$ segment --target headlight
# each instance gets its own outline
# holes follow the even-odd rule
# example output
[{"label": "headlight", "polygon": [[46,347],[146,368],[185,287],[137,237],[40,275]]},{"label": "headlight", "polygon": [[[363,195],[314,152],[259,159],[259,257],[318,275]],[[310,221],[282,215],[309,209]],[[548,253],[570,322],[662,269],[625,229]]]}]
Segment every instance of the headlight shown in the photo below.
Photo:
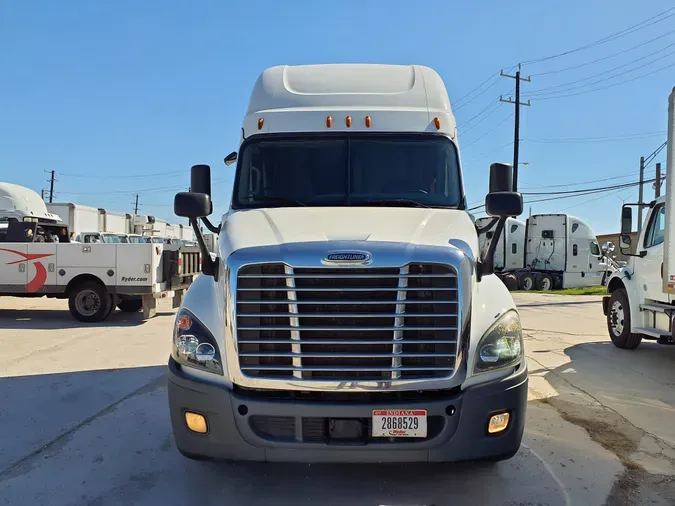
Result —
[{"label": "headlight", "polygon": [[480,373],[515,366],[522,360],[523,354],[522,329],[518,315],[515,311],[509,311],[499,319],[481,339],[477,347],[474,365],[474,373]]},{"label": "headlight", "polygon": [[178,313],[174,326],[172,356],[177,362],[185,366],[195,368],[222,375],[223,373],[221,360],[217,345],[211,334],[200,321],[186,309],[181,309]]}]

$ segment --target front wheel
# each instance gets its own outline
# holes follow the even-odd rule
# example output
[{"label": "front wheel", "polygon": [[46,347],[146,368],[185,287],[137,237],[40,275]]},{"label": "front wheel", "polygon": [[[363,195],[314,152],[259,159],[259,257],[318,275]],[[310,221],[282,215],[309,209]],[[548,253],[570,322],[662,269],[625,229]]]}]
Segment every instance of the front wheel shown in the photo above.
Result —
[{"label": "front wheel", "polygon": [[631,333],[630,307],[627,292],[623,289],[618,289],[611,293],[607,314],[607,325],[611,340],[616,347],[623,349],[633,349],[637,348],[643,337],[639,334]]}]

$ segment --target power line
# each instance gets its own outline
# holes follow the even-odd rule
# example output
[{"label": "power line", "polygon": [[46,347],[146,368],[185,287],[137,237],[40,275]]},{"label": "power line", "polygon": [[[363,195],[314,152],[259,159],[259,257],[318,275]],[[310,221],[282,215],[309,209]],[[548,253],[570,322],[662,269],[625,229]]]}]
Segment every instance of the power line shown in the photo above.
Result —
[{"label": "power line", "polygon": [[[615,71],[626,67],[632,64],[650,57],[665,50],[675,45],[675,43],[672,43],[649,54],[633,60],[629,62],[590,76],[560,84],[531,91],[528,96],[534,97],[536,95],[549,94],[549,90],[553,90],[559,88],[566,88],[570,85],[586,81]],[[639,69],[675,53],[671,52],[646,64],[627,71],[621,74],[602,79],[593,83],[587,83],[585,86],[594,84],[621,76]],[[569,91],[576,88],[572,86],[572,88],[560,90],[558,91]]]},{"label": "power line", "polygon": [[[180,175],[189,174],[184,170],[180,170],[182,171],[165,172],[150,174],[126,175],[123,177],[126,179],[147,178],[150,177],[162,177],[172,175]],[[74,174],[57,172],[56,174],[61,176],[78,178],[91,179],[118,179],[120,175],[114,175],[106,176],[96,175]]]},{"label": "power line", "polygon": [[467,128],[461,133],[465,134],[467,133],[480,124],[495,113],[497,111],[500,109],[501,103],[497,102],[494,102],[498,104],[497,106],[493,108],[490,112],[486,114],[479,120]]},{"label": "power line", "polygon": [[[657,62],[669,56],[675,55],[675,51],[674,51],[653,60],[626,71],[620,74],[614,75],[576,86],[567,86],[571,83],[587,80],[583,79],[567,83],[560,85],[547,88],[543,88],[534,92],[527,96],[531,98],[538,98],[555,95],[559,93],[564,93],[577,90],[582,90],[588,87],[626,75]],[[554,88],[558,88],[562,86],[562,89],[554,90]]]},{"label": "power line", "polygon": [[660,22],[672,16],[673,14],[667,14],[674,10],[675,10],[675,6],[658,14],[620,31],[614,33],[590,43],[581,46],[574,49],[548,56],[523,62],[521,63],[524,65],[530,65],[557,58],[594,47],[617,39],[648,27]]},{"label": "power line", "polygon": [[608,142],[649,138],[666,135],[667,131],[663,131],[659,132],[649,132],[632,134],[628,134],[620,136],[588,137],[564,138],[534,138],[522,139],[527,142],[540,143],[585,143]]},{"label": "power line", "polygon": [[[579,190],[573,193],[569,192],[557,192],[535,193],[524,193],[524,195],[553,195],[555,196],[538,199],[530,200],[524,202],[528,204],[549,201],[572,198],[589,195],[620,189],[626,189],[641,185],[639,180],[634,182],[604,187]],[[485,204],[467,209],[470,211],[482,208]],[[655,178],[643,181],[646,183],[650,183],[655,181]]]},{"label": "power line", "polygon": [[626,53],[644,46],[661,39],[671,34],[675,33],[675,30],[672,30],[654,38],[610,55],[579,64],[553,70],[530,74],[533,76],[540,76],[553,74],[573,70],[600,62],[620,55]]},{"label": "power line", "polygon": [[498,127],[509,119],[515,114],[513,112],[507,116],[501,121],[497,124],[491,129],[470,143],[466,145],[465,145],[463,149],[466,149],[497,129]]},{"label": "power line", "polygon": [[620,82],[597,88],[579,92],[575,93],[552,96],[544,97],[534,97],[535,100],[547,100],[571,97],[590,93],[607,89],[613,87],[640,79],[654,74],[675,66],[675,62],[671,64],[664,67],[662,67],[651,72],[634,77]]}]

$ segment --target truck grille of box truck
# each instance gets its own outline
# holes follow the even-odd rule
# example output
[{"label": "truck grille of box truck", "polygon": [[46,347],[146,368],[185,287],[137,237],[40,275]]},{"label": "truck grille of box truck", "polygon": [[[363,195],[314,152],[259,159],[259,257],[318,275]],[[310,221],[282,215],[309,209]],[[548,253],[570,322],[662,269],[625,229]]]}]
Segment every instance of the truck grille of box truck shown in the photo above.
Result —
[{"label": "truck grille of box truck", "polygon": [[295,268],[282,264],[250,264],[239,269],[236,302],[237,341],[240,367],[244,375],[257,378],[291,380],[366,381],[382,381],[452,377],[456,368],[458,333],[458,313],[457,272],[448,265],[411,263],[399,268]]}]

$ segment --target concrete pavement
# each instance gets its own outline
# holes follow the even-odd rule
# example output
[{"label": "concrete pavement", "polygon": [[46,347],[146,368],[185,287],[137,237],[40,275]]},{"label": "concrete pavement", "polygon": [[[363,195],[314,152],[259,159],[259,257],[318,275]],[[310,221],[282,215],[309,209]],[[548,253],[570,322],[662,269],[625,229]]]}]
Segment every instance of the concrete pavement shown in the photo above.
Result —
[{"label": "concrete pavement", "polygon": [[62,301],[0,298],[0,472],[0,504],[175,504],[181,502],[216,504],[464,505],[544,504],[551,505],[675,504],[675,489],[672,482],[675,433],[669,417],[675,407],[671,386],[675,348],[647,344],[632,353],[614,349],[608,341],[598,298],[518,294],[532,378],[525,437],[520,453],[509,461],[496,464],[345,466],[232,463],[202,463],[185,460],[174,448],[168,418],[164,370],[168,355],[173,312],[168,309],[150,321],[118,312],[99,327],[73,322]]}]

